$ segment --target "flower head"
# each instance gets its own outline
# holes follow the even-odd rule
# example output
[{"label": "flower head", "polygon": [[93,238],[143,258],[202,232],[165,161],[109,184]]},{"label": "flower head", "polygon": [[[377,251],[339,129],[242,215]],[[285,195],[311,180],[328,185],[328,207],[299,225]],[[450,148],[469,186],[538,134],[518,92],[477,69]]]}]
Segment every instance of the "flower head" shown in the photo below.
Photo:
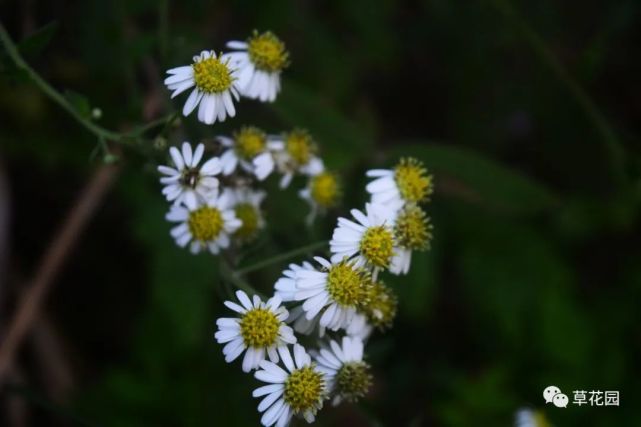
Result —
[{"label": "flower head", "polygon": [[267,361],[263,361],[259,364],[261,369],[255,372],[255,378],[269,384],[255,389],[252,395],[256,397],[263,397],[258,406],[259,412],[264,412],[260,422],[265,426],[275,425],[279,427],[287,426],[293,415],[300,415],[309,423],[314,422],[317,411],[322,408],[323,402],[327,397],[327,384],[323,373],[319,370],[301,345],[295,344],[293,348],[293,358],[286,346],[279,348],[278,352],[285,369],[274,363]]},{"label": "flower head", "polygon": [[164,175],[160,180],[164,187],[162,191],[168,201],[172,201],[176,204],[187,203],[193,204],[200,200],[206,200],[218,191],[219,182],[216,177],[221,171],[220,159],[216,157],[211,158],[199,167],[204,151],[204,144],[198,144],[194,152],[189,142],[184,142],[180,151],[175,147],[170,147],[170,154],[174,167],[159,165],[157,170]]},{"label": "flower head", "polygon": [[167,71],[170,76],[163,81],[169,89],[173,90],[172,98],[186,90],[195,87],[189,96],[183,108],[183,115],[187,116],[198,106],[198,119],[207,124],[212,124],[217,121],[221,122],[225,120],[227,116],[234,117],[235,111],[232,96],[239,100],[239,89],[236,74],[236,69],[231,66],[229,59],[222,56],[217,56],[214,51],[202,51],[200,55],[194,56],[192,65],[174,68]]},{"label": "flower head", "polygon": [[294,265],[284,272],[285,277],[279,280],[276,284],[277,294],[282,295],[285,300],[303,301],[302,308],[305,312],[305,318],[310,321],[320,315],[318,320],[321,327],[335,330],[346,327],[351,321],[360,305],[364,304],[367,297],[367,285],[369,281],[369,275],[367,271],[353,262],[346,260],[332,263],[320,257],[314,259],[321,265],[321,269],[317,269],[308,263],[301,266]]},{"label": "flower head", "polygon": [[515,418],[515,427],[551,427],[550,423],[545,416],[541,411],[524,408],[517,411]]},{"label": "flower head", "polygon": [[251,241],[256,238],[260,230],[264,227],[265,223],[261,212],[260,205],[267,194],[263,191],[253,190],[249,188],[240,188],[232,191],[234,202],[233,200],[235,216],[243,223],[232,235],[241,242],[245,243]]},{"label": "flower head", "polygon": [[315,359],[318,365],[318,369],[326,375],[329,390],[335,396],[333,401],[335,405],[344,400],[355,402],[367,393],[372,383],[372,378],[369,365],[363,361],[363,354],[364,346],[362,341],[356,337],[344,336],[340,345],[332,339],[329,343],[329,348],[321,348],[315,355]]},{"label": "flower head", "polygon": [[264,302],[254,294],[252,302],[245,292],[239,290],[235,293],[240,304],[226,300],[225,305],[241,316],[233,318],[221,318],[217,320],[218,330],[214,336],[219,344],[226,344],[223,349],[225,361],[229,363],[237,358],[245,351],[242,366],[244,372],[256,369],[267,353],[271,361],[279,362],[278,350],[296,342],[292,329],[284,322],[288,315],[288,311],[281,304],[279,296],[275,296]]},{"label": "flower head", "polygon": [[219,196],[210,198],[205,202],[199,202],[189,203],[185,206],[173,205],[166,217],[168,221],[180,223],[171,230],[171,234],[175,239],[177,244],[182,247],[189,245],[192,253],[197,253],[207,248],[212,254],[218,254],[220,250],[228,247],[230,243],[230,235],[242,225],[241,221],[236,218],[232,205],[230,192],[226,191]]},{"label": "flower head", "polygon": [[423,163],[413,158],[402,158],[393,170],[377,169],[367,171],[367,176],[377,178],[367,185],[366,189],[372,196],[372,202],[377,203],[401,206],[405,203],[420,203],[426,201],[433,192],[433,184],[432,175],[429,175]]},{"label": "flower head", "polygon": [[[386,329],[391,326],[396,315],[398,302],[397,298],[392,289],[380,281],[372,282],[367,286],[368,295],[366,302],[362,307],[360,311],[365,315],[368,323],[380,329]],[[359,334],[356,331],[354,334]]]},{"label": "flower head", "polygon": [[390,271],[394,274],[407,274],[410,267],[412,251],[417,250],[422,251],[428,248],[432,237],[432,231],[433,227],[424,211],[415,204],[408,204],[398,212],[394,226],[394,235],[398,245],[396,253],[391,262]]},{"label": "flower head", "polygon": [[222,136],[218,137],[218,141],[227,148],[221,157],[222,171],[224,175],[229,175],[236,171],[237,166],[240,165],[242,169],[254,175],[260,180],[264,180],[273,171],[275,163],[271,151],[272,145],[268,140],[267,135],[259,128],[252,126],[245,126],[233,133],[232,138]]},{"label": "flower head", "polygon": [[231,41],[226,44],[228,48],[237,50],[226,55],[239,70],[239,84],[242,95],[249,98],[258,99],[263,102],[273,102],[280,90],[280,74],[289,64],[289,54],[283,42],[271,32],[259,33],[255,31],[245,42],[239,41]]},{"label": "flower head", "polygon": [[330,243],[330,250],[333,254],[331,258],[332,262],[336,262],[345,258],[355,258],[357,265],[371,267],[378,269],[388,268],[395,251],[395,241],[392,227],[394,222],[395,216],[392,210],[382,205],[367,203],[366,208],[366,215],[354,208],[351,213],[358,223],[344,218],[339,218]]},{"label": "flower head", "polygon": [[280,185],[282,189],[288,186],[295,173],[299,173],[310,176],[316,175],[320,173],[324,170],[323,162],[316,156],[318,147],[308,130],[297,128],[285,133],[278,139],[274,140],[274,147],[279,148],[275,153],[275,158],[278,169],[283,175]]},{"label": "flower head", "polygon": [[300,197],[308,201],[312,208],[312,213],[315,214],[317,210],[324,210],[336,206],[342,194],[341,185],[337,174],[329,171],[324,171],[316,175],[310,177],[307,187],[299,192]]}]

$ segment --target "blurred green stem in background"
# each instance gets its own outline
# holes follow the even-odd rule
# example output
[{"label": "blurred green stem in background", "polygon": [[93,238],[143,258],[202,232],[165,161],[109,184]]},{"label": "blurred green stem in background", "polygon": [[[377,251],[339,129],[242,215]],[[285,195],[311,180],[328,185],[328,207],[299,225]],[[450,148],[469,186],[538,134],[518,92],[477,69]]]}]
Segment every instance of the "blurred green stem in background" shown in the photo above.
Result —
[{"label": "blurred green stem in background", "polygon": [[606,149],[613,177],[616,183],[622,185],[627,185],[628,181],[625,171],[625,155],[623,146],[605,117],[594,102],[581,86],[567,71],[563,65],[550,50],[540,35],[535,32],[515,9],[509,0],[493,0],[492,3],[497,10],[519,30],[541,61],[548,66],[566,87],[583,110],[601,137]]},{"label": "blurred green stem in background", "polygon": [[[98,138],[100,144],[106,141],[123,143],[127,140],[135,139],[139,137],[147,131],[157,126],[165,124],[166,127],[176,119],[177,113],[172,113],[144,125],[139,126],[131,131],[122,133],[112,131],[104,128],[94,123],[89,119],[85,117],[67,101],[64,96],[57,91],[42,78],[23,58],[3,25],[0,22],[0,40],[4,46],[7,53],[17,67],[21,70],[51,99],[65,110],[79,123]],[[107,154],[109,150],[105,150]]]},{"label": "blurred green stem in background", "polygon": [[310,244],[275,256],[237,270],[234,274],[241,275],[245,275],[249,273],[266,267],[278,263],[286,261],[296,256],[305,254],[328,244],[327,240],[315,242]]}]

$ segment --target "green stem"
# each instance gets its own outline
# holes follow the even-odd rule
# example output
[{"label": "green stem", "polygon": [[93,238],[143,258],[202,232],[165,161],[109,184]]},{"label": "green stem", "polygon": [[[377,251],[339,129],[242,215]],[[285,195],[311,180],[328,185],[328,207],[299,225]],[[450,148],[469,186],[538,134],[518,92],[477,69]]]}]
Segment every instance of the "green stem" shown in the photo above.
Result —
[{"label": "green stem", "polygon": [[547,47],[542,37],[533,30],[514,8],[509,0],[493,0],[494,7],[517,27],[538,57],[545,64],[555,73],[557,77],[566,87],[589,119],[603,141],[614,177],[618,183],[625,183],[625,154],[623,146],[605,117],[594,102],[583,88],[568,72],[563,65]]},{"label": "green stem", "polygon": [[244,280],[239,277],[238,273],[234,272],[228,262],[225,258],[221,256],[220,259],[220,271],[224,281],[230,282],[237,288],[246,292],[249,296],[253,295],[257,295],[264,299],[264,295],[258,291],[252,286]]},{"label": "green stem", "polygon": [[277,263],[283,262],[299,255],[304,254],[327,245],[327,240],[323,240],[286,252],[245,267],[235,271],[235,274],[241,276]]}]

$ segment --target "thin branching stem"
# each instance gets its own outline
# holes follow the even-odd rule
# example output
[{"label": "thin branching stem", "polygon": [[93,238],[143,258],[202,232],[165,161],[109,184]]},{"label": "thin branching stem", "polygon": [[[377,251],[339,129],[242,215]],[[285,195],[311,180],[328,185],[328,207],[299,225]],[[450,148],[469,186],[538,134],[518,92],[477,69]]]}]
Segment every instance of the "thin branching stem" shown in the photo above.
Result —
[{"label": "thin branching stem", "polygon": [[328,244],[327,240],[315,242],[310,244],[275,256],[237,270],[236,270],[235,274],[241,276],[260,269],[270,266],[270,265],[286,261],[299,255],[305,254],[312,251],[320,248]]}]

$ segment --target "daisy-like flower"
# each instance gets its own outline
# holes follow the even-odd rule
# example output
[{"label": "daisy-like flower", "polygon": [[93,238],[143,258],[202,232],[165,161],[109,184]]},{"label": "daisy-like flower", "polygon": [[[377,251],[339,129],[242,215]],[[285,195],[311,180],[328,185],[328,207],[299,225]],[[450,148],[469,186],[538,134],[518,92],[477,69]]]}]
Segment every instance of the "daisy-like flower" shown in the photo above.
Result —
[{"label": "daisy-like flower", "polygon": [[308,186],[299,192],[299,196],[310,204],[311,208],[311,212],[307,222],[312,222],[318,210],[324,211],[337,205],[342,193],[340,182],[337,174],[329,171],[324,171],[309,178]]},{"label": "daisy-like flower", "polygon": [[260,206],[266,195],[264,191],[253,190],[245,187],[237,189],[232,192],[234,200],[233,202],[235,215],[243,224],[234,232],[233,237],[244,243],[253,240],[258,234],[261,229],[264,228],[265,222],[261,211]]},{"label": "daisy-like flower", "polygon": [[191,252],[195,254],[203,250],[208,250],[215,255],[219,253],[221,249],[227,248],[230,243],[230,235],[241,227],[242,223],[235,215],[232,205],[231,193],[225,191],[217,197],[211,197],[205,202],[189,203],[185,206],[173,205],[166,216],[167,221],[180,223],[170,231],[179,246],[184,247],[189,244]]},{"label": "daisy-like flower", "polygon": [[217,320],[218,330],[215,335],[217,342],[224,345],[223,352],[226,363],[231,363],[245,351],[242,366],[243,372],[248,372],[253,369],[257,369],[267,354],[270,360],[277,363],[279,359],[278,353],[281,349],[287,351],[287,344],[294,344],[296,340],[292,328],[285,324],[285,320],[288,316],[288,311],[282,306],[280,297],[275,296],[264,302],[255,294],[252,301],[244,291],[240,290],[235,293],[240,304],[229,301],[224,301],[226,306],[240,315],[240,317],[230,318],[221,318]]},{"label": "daisy-like flower", "polygon": [[314,356],[319,370],[325,374],[329,391],[335,396],[332,402],[335,406],[342,401],[355,402],[368,393],[372,383],[372,378],[369,365],[363,361],[363,354],[364,346],[362,341],[356,337],[344,336],[340,345],[332,339],[329,343],[329,348],[322,348]]},{"label": "daisy-like flower", "polygon": [[[225,176],[234,173],[239,164],[246,171],[256,176],[259,180],[263,180],[269,176],[273,170],[275,165],[273,156],[270,150],[273,145],[268,139],[267,135],[263,131],[256,127],[252,126],[245,126],[233,134],[231,138],[221,136],[217,139],[223,146],[229,148],[221,156],[222,171]],[[280,143],[275,145],[280,148]]]},{"label": "daisy-like flower", "polygon": [[258,406],[258,412],[264,412],[260,422],[267,427],[275,425],[279,427],[287,426],[294,415],[300,415],[309,423],[314,422],[317,411],[321,409],[324,401],[327,397],[327,387],[324,375],[315,365],[303,347],[297,343],[293,347],[293,359],[287,347],[279,347],[278,352],[285,369],[274,363],[265,360],[260,363],[260,369],[254,373],[255,378],[269,384],[256,389],[252,392],[253,397],[263,397]]},{"label": "daisy-like flower", "polygon": [[228,117],[235,117],[235,109],[232,96],[238,101],[239,97],[239,90],[236,71],[230,64],[230,59],[223,56],[217,56],[214,51],[202,51],[200,55],[194,56],[192,65],[182,66],[168,70],[169,77],[165,79],[164,83],[173,92],[171,96],[173,98],[186,90],[195,86],[184,105],[182,115],[187,116],[198,107],[198,120],[206,124],[212,124],[217,121],[222,122]]},{"label": "daisy-like flower", "polygon": [[[283,295],[296,301],[304,301],[302,305],[307,320],[311,320],[320,314],[319,323],[321,327],[333,330],[346,327],[352,320],[359,306],[366,302],[367,295],[367,287],[370,281],[368,272],[351,261],[343,260],[333,264],[321,257],[314,258],[321,266],[321,270],[316,269],[308,263],[300,267],[296,266],[290,270],[284,272],[285,278],[277,282],[276,289]],[[292,272],[294,277],[292,281]]]},{"label": "daisy-like flower", "polygon": [[225,54],[238,69],[238,79],[241,95],[253,99],[258,99],[263,102],[273,102],[281,89],[280,74],[289,64],[289,54],[283,42],[270,32],[259,33],[255,30],[253,34],[246,42],[238,41],[231,41],[227,43],[227,47],[238,51]]},{"label": "daisy-like flower", "polygon": [[423,251],[429,248],[429,245],[432,238],[432,231],[433,227],[429,219],[423,210],[415,204],[409,204],[402,208],[398,213],[394,226],[394,234],[398,247],[390,265],[389,271],[394,274],[407,274],[409,270],[411,261],[412,251],[416,250]]},{"label": "daisy-like flower", "polygon": [[422,162],[412,158],[402,158],[393,170],[381,169],[376,169],[367,171],[366,176],[376,178],[366,186],[366,190],[370,193],[372,202],[384,204],[393,204],[401,206],[405,203],[420,203],[426,201],[433,192],[433,177],[427,171]]},{"label": "daisy-like flower", "polygon": [[204,144],[198,144],[194,152],[189,142],[183,142],[181,152],[175,147],[171,147],[169,152],[173,163],[173,167],[162,165],[158,166],[158,171],[164,175],[159,181],[165,186],[162,191],[168,201],[172,201],[176,204],[187,203],[193,204],[198,200],[206,200],[218,191],[219,182],[216,177],[221,171],[220,159],[216,157],[211,158],[199,167],[204,151]]},{"label": "daisy-like flower", "polygon": [[518,410],[515,416],[515,427],[551,427],[550,423],[542,412],[537,410],[537,411],[530,409],[525,408]]},{"label": "daisy-like flower", "polygon": [[318,148],[315,142],[309,132],[303,129],[298,128],[282,135],[282,139],[276,139],[273,146],[281,148],[275,152],[275,158],[278,169],[283,175],[280,184],[280,188],[286,188],[290,183],[295,173],[301,173],[309,176],[313,176],[321,173],[324,169],[323,162],[316,155]]},{"label": "daisy-like flower", "polygon": [[357,209],[352,209],[351,214],[359,223],[343,218],[339,218],[330,243],[331,258],[332,262],[337,262],[345,258],[355,258],[356,266],[365,266],[374,268],[374,276],[379,270],[388,268],[395,253],[395,243],[393,229],[395,214],[393,210],[385,206],[379,204],[367,203],[365,214]]},{"label": "daisy-like flower", "polygon": [[[371,283],[367,288],[368,295],[365,303],[361,308],[359,315],[365,318],[367,325],[374,326],[381,330],[391,327],[397,311],[398,300],[393,290],[380,281],[376,281]],[[357,324],[363,321],[359,318],[347,332],[351,335],[367,336],[371,330],[368,331],[366,326]]]}]

